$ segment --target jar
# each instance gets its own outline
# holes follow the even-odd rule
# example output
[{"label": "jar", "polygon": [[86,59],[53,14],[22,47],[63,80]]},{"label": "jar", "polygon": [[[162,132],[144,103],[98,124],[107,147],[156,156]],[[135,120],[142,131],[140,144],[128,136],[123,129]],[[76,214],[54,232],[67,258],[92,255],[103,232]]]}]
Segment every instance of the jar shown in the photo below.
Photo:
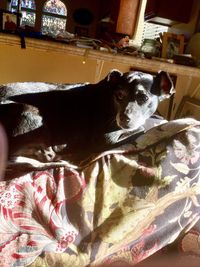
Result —
[{"label": "jar", "polygon": [[140,52],[144,53],[145,55],[154,56],[160,56],[160,44],[157,40],[153,39],[144,39],[140,49]]}]

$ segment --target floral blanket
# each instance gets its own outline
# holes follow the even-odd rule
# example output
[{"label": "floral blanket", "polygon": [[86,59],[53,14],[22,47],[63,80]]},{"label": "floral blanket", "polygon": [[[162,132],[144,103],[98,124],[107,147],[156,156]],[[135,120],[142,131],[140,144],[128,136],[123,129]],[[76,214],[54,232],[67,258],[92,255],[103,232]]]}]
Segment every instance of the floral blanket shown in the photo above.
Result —
[{"label": "floral blanket", "polygon": [[182,250],[189,251],[186,240],[186,233],[190,234],[194,243],[192,253],[200,257],[200,235],[198,231],[200,225],[200,122],[190,119],[181,119],[175,121],[165,122],[148,130],[134,140],[118,149],[105,152],[92,160],[77,170],[60,167],[32,171],[20,177],[13,176],[12,180],[0,182],[0,266],[51,266],[112,266],[112,264],[136,264],[178,240],[182,240]]}]

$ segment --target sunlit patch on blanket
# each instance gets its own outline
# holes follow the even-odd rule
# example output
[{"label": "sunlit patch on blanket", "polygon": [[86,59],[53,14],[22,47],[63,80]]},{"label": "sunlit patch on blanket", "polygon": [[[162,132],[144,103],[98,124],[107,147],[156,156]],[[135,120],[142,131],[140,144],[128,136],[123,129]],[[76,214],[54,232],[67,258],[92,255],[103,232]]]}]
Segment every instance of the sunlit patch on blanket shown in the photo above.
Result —
[{"label": "sunlit patch on blanket", "polygon": [[70,203],[79,199],[85,186],[84,179],[75,171],[62,167],[43,171],[32,172],[8,182],[0,182],[0,237],[0,266],[8,267],[9,266],[25,266],[38,256],[44,248],[48,251],[61,252],[65,250],[76,238],[78,231],[70,222],[66,210],[66,206]]}]

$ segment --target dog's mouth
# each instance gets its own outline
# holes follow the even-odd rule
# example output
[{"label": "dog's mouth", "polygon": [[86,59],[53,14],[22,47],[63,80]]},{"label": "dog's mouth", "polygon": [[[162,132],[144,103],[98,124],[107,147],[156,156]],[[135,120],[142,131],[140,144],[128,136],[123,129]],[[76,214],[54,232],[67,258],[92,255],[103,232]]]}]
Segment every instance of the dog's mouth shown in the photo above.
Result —
[{"label": "dog's mouth", "polygon": [[137,129],[144,124],[145,121],[143,119],[139,118],[130,118],[127,116],[123,114],[117,114],[116,119],[117,126],[122,129],[127,130],[135,130]]},{"label": "dog's mouth", "polygon": [[122,129],[128,129],[126,130],[131,129],[132,129],[134,128],[132,124],[130,119],[126,116],[125,115],[117,114],[116,119],[117,126]]}]

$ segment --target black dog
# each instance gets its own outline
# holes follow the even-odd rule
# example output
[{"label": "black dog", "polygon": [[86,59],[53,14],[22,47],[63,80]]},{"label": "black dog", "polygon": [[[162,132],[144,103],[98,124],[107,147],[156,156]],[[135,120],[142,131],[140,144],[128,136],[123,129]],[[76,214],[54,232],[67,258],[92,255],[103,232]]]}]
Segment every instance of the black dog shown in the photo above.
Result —
[{"label": "black dog", "polygon": [[[11,100],[15,102],[0,105],[0,120],[6,129],[9,141],[10,149],[10,155],[23,154],[23,150],[31,147],[44,148],[56,146],[65,145],[65,152],[83,157],[93,152],[98,152],[126,142],[126,137],[140,131],[141,127],[150,116],[155,112],[160,101],[170,96],[173,92],[173,85],[172,81],[167,73],[162,71],[155,76],[140,72],[129,72],[124,74],[117,70],[112,70],[105,79],[96,84],[59,85],[44,83],[18,83],[1,86],[2,89],[8,93],[4,95],[3,101]],[[24,94],[16,90],[20,87],[25,86]],[[13,96],[9,96],[9,90],[14,90]],[[34,94],[34,88],[38,91]]]}]

